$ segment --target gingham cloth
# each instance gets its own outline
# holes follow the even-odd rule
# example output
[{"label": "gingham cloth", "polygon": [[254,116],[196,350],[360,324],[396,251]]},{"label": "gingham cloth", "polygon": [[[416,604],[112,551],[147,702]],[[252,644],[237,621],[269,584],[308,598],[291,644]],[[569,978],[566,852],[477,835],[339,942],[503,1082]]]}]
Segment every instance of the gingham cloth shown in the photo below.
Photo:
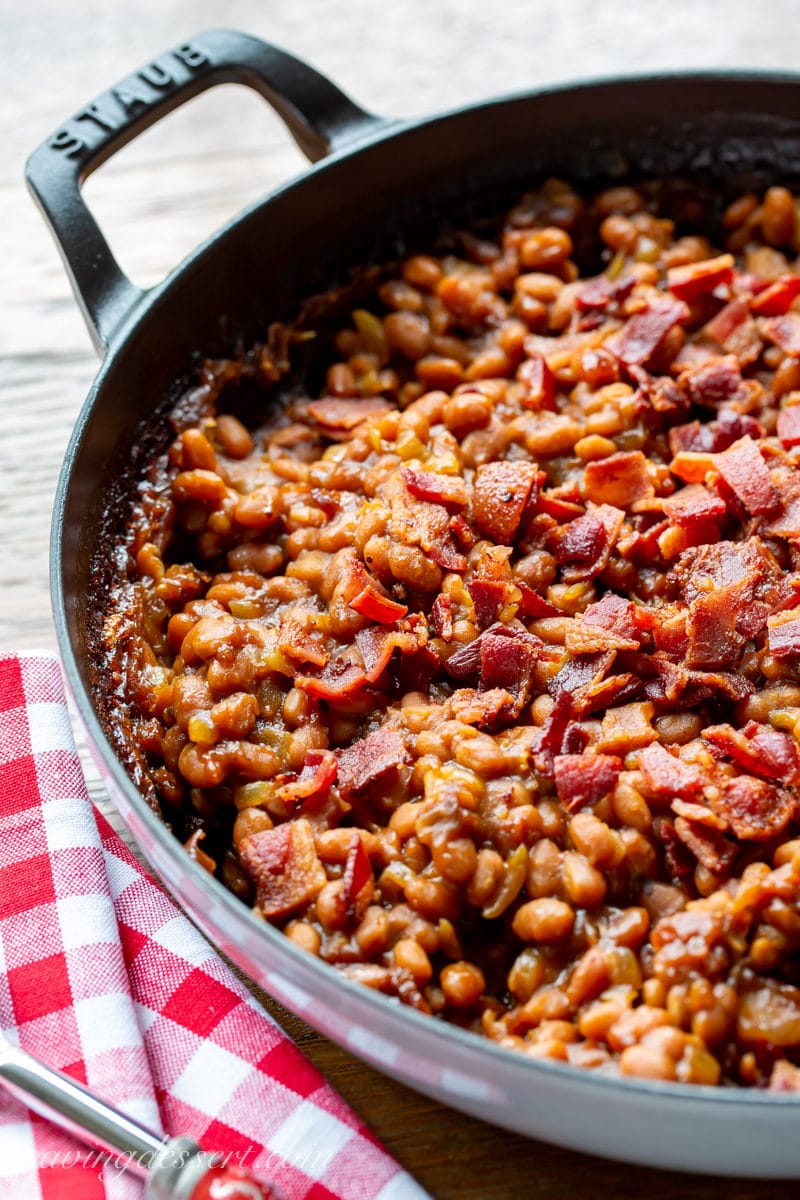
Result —
[{"label": "gingham cloth", "polygon": [[[300,1053],[141,867],[89,801],[71,731],[57,662],[45,656],[0,656],[0,1025],[6,1036],[51,1066],[61,1069],[156,1133],[189,1136],[274,1181],[291,1200],[425,1200],[425,1193],[378,1144],[367,1128]],[[140,1200],[143,1186],[29,1112],[0,1090],[0,1198],[8,1200]]]}]

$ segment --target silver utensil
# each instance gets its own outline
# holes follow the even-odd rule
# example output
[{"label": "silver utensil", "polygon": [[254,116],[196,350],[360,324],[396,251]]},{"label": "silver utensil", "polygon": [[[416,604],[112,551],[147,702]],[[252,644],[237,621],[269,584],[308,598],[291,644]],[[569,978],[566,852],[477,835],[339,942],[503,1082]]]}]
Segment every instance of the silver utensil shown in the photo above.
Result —
[{"label": "silver utensil", "polygon": [[228,1163],[220,1156],[206,1152],[188,1137],[160,1138],[114,1108],[62,1073],[46,1066],[0,1033],[0,1086],[31,1110],[51,1121],[81,1142],[109,1157],[114,1165],[144,1180],[146,1200],[282,1200],[281,1194],[273,1186],[262,1181],[241,1166]]}]

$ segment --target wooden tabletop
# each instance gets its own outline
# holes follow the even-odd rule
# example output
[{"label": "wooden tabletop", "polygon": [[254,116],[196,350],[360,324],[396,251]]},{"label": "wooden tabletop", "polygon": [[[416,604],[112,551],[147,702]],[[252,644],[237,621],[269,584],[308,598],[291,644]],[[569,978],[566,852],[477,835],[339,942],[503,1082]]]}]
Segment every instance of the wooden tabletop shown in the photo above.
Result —
[{"label": "wooden tabletop", "polygon": [[[0,172],[0,649],[56,649],[48,596],[48,524],[55,481],[70,429],[98,365],[55,250],[22,185],[23,158],[67,117],[116,80],[202,29],[225,24],[271,39],[316,64],[369,109],[393,115],[417,115],[495,94],[583,76],[699,66],[795,67],[794,40],[785,34],[797,24],[793,0],[773,0],[768,7],[732,0],[723,8],[675,0],[667,7],[658,0],[506,0],[501,10],[474,0],[382,0],[308,0],[291,5],[252,0],[83,0],[78,7],[55,0],[4,0],[3,149]],[[273,113],[254,94],[230,85],[196,101],[130,146],[87,183],[85,193],[126,270],[141,284],[152,284],[231,215],[301,169],[304,162]],[[707,1179],[612,1164],[510,1135],[441,1107],[375,1073],[267,1000],[278,1019],[387,1146],[435,1197],[492,1200],[525,1197],[583,1200],[588,1192],[616,1198],[764,1200],[788,1193],[781,1184]],[[120,826],[88,761],[89,787],[98,805]]]}]

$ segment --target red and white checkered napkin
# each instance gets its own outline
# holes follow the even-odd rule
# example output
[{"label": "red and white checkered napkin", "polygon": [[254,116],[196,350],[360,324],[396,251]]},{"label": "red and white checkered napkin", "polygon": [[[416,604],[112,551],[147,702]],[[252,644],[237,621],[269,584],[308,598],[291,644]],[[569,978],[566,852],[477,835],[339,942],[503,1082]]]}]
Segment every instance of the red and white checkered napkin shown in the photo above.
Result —
[{"label": "red and white checkered napkin", "polygon": [[[311,1066],[140,866],[89,801],[71,733],[57,662],[44,656],[0,657],[0,1029],[47,1064],[63,1070],[158,1134],[188,1135],[273,1180],[291,1200],[425,1200],[425,1194],[377,1143],[365,1126]],[[0,1198],[15,1200],[140,1200],[142,1186],[0,1093]]]}]

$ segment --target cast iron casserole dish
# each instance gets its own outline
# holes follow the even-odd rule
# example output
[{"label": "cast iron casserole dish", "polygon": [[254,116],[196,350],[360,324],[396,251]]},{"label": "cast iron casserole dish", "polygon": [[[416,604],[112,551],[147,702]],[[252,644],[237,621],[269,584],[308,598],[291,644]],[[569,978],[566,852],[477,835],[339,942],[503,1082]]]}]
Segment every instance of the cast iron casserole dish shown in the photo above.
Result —
[{"label": "cast iron casserole dish", "polygon": [[[53,524],[52,575],[56,621],[66,672],[110,791],[143,852],[204,931],[266,989],[329,1036],[378,1067],[439,1099],[509,1128],[576,1148],[657,1166],[776,1177],[800,1175],[800,1152],[792,1138],[797,1098],[612,1079],[510,1054],[457,1029],[431,1021],[341,978],[266,925],[191,860],[137,792],[103,732],[92,654],[96,599],[104,593],[103,570],[139,469],[166,437],[165,413],[196,352],[230,344],[345,276],[347,266],[382,260],[444,219],[462,220],[474,207],[554,173],[581,186],[631,176],[686,177],[724,189],[751,187],[800,175],[800,123],[794,115],[795,78],[769,76],[680,76],[590,84],[493,102],[415,124],[390,123],[365,114],[322,77],[289,56],[246,35],[215,30],[160,57],[82,110],[31,157],[27,177],[63,252],[75,290],[104,363],[74,431],[59,484]],[[123,276],[79,194],[82,179],[129,139],[184,100],[218,82],[244,82],[266,95],[309,157],[327,161],[240,216],[150,292],[142,293]]]}]

